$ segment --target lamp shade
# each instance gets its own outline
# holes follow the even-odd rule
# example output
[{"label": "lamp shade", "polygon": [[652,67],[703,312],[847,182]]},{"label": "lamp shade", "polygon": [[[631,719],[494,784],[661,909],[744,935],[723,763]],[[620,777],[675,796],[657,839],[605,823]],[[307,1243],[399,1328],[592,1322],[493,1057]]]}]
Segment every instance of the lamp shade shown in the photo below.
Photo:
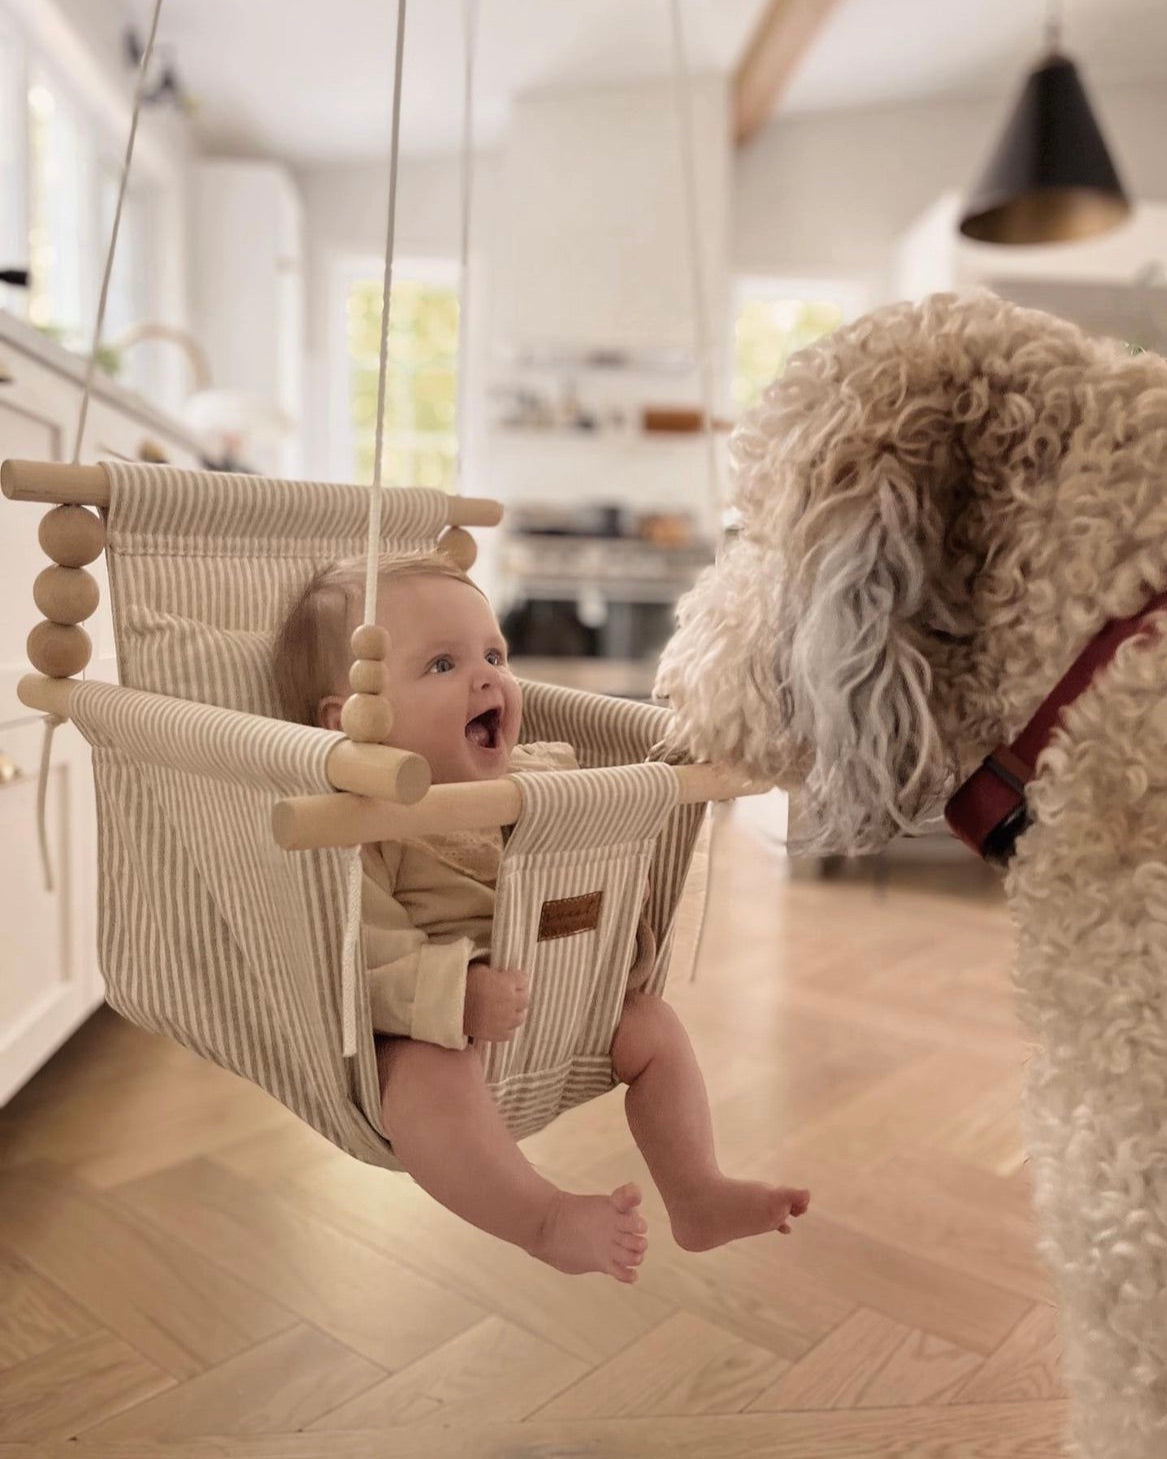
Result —
[{"label": "lamp shade", "polygon": [[1130,207],[1074,64],[1062,55],[1052,54],[1030,74],[997,148],[973,193],[960,224],[960,233],[977,241],[1008,244],[1041,244],[1086,238],[1112,229],[1129,215]]}]

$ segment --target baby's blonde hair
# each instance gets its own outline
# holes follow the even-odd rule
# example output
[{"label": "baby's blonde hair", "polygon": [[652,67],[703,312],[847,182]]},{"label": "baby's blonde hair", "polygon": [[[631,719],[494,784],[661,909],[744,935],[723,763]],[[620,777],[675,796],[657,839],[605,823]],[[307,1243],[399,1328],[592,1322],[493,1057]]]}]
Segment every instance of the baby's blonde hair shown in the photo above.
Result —
[{"label": "baby's blonde hair", "polygon": [[[283,717],[294,722],[318,725],[320,700],[343,688],[352,657],[349,638],[362,619],[367,562],[363,557],[339,561],[317,572],[292,604],[277,633],[273,649],[273,673]],[[378,567],[378,586],[398,577],[443,576],[461,581],[482,592],[449,555],[439,550],[381,555]]]}]

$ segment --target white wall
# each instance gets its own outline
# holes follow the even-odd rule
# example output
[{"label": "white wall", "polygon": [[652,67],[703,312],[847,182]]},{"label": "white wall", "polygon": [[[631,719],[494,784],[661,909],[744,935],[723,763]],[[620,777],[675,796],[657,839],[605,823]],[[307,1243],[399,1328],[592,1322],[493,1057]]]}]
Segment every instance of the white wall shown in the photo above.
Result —
[{"label": "white wall", "polygon": [[[876,301],[890,297],[898,237],[944,192],[973,185],[1004,125],[1014,100],[1012,88],[998,100],[918,103],[776,119],[737,156],[730,237],[732,264],[739,273],[851,277],[872,283]],[[1116,90],[1090,87],[1091,98],[1125,185],[1135,198],[1167,200],[1167,88],[1132,87]],[[1020,65],[1015,85],[1019,89],[1024,65]],[[1088,63],[1082,70],[1089,85]]]}]

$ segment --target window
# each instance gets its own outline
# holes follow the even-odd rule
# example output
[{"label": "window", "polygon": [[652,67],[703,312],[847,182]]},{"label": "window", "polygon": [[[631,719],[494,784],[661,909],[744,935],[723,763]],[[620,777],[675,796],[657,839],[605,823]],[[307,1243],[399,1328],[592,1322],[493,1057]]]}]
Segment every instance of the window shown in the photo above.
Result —
[{"label": "window", "polygon": [[851,281],[809,281],[770,279],[739,280],[735,316],[733,397],[736,415],[754,406],[764,388],[780,375],[791,355],[861,313],[866,305],[865,292]]},{"label": "window", "polygon": [[95,165],[80,116],[46,73],[38,69],[31,76],[28,96],[30,161],[29,184],[29,264],[31,272],[29,311],[31,322],[71,347],[81,347],[93,292],[89,273],[93,247],[93,218],[88,205]]},{"label": "window", "polygon": [[[22,268],[28,264],[27,225],[25,211],[26,136],[24,68],[23,50],[16,34],[4,16],[0,14],[0,268]],[[0,285],[0,306],[23,315],[25,310],[24,290]]]},{"label": "window", "polygon": [[[384,485],[421,486],[453,491],[456,484],[459,302],[453,265],[395,262],[390,314],[382,475]],[[336,420],[339,476],[365,484],[373,478],[382,298],[381,265],[350,266],[342,274],[346,392]]]}]

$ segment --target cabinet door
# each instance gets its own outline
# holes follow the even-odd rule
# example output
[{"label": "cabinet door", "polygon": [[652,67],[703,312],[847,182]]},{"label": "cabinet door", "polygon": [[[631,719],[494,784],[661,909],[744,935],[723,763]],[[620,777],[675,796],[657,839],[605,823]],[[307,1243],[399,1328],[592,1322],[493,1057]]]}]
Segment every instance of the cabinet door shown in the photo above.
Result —
[{"label": "cabinet door", "polygon": [[[44,883],[37,838],[36,792],[43,731],[40,720],[16,699],[16,682],[31,670],[26,657],[26,636],[40,616],[32,599],[32,582],[47,562],[37,540],[38,525],[48,506],[0,499],[0,1104],[4,1104],[102,999],[102,986],[97,967],[95,901],[95,824],[89,748],[73,726],[61,726],[54,736],[46,815],[55,887],[50,893]],[[74,387],[16,358],[11,366],[14,379],[0,388],[0,457],[58,460],[64,455],[71,415],[75,413]],[[103,677],[96,662],[90,665],[95,677]]]},{"label": "cabinet door", "polygon": [[39,718],[0,727],[0,847],[4,847],[0,880],[0,1106],[18,1089],[102,1000],[102,986],[96,959],[96,917],[94,867],[95,819],[88,745],[70,724],[55,732],[46,804],[49,855],[54,881],[52,891],[45,884],[37,838],[37,777],[44,729]]}]

